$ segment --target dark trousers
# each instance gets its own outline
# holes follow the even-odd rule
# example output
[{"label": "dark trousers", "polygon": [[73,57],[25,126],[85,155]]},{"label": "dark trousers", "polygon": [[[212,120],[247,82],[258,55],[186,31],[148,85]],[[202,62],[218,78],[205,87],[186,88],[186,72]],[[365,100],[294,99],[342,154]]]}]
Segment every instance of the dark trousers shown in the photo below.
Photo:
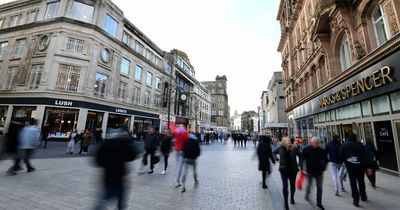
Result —
[{"label": "dark trousers", "polygon": [[376,187],[376,170],[372,169],[370,170],[372,170],[372,174],[370,175],[367,174],[367,171],[366,174],[366,175],[368,179],[373,187]]},{"label": "dark trousers", "polygon": [[308,179],[307,177],[308,182],[306,190],[306,199],[308,200],[309,195],[311,190],[311,186],[314,179],[316,180],[317,191],[316,196],[317,204],[322,204],[323,181],[323,174],[312,174],[308,173]]},{"label": "dark trousers", "polygon": [[105,189],[104,194],[101,198],[95,209],[95,210],[99,210],[104,208],[105,203],[109,200],[113,198],[117,198],[118,202],[118,210],[121,210],[126,208],[125,204],[124,189],[122,185],[120,186],[107,186]]},{"label": "dark trousers", "polygon": [[150,155],[150,170],[153,170],[154,166],[154,160],[155,150],[146,150],[146,151],[143,156],[143,160],[142,161],[143,165],[147,165],[148,159],[148,155]]},{"label": "dark trousers", "polygon": [[169,153],[168,152],[164,152],[166,153],[163,153],[164,159],[164,170],[167,170],[168,164]]},{"label": "dark trousers", "polygon": [[33,168],[30,162],[31,157],[33,153],[33,149],[21,149],[19,155],[18,154],[15,160],[14,169],[15,170],[16,170],[21,167],[20,166],[21,159],[23,159],[26,165],[28,170],[32,169]]},{"label": "dark trousers", "polygon": [[348,172],[350,183],[352,194],[353,202],[358,203],[360,199],[360,197],[366,199],[367,197],[365,188],[364,175],[364,170],[358,169],[360,170],[349,170],[348,168]]},{"label": "dark trousers", "polygon": [[281,172],[281,176],[283,185],[283,192],[285,205],[288,206],[288,188],[290,183],[290,198],[293,199],[294,199],[294,195],[296,190],[295,184],[296,178],[296,174],[292,174],[286,173]]}]

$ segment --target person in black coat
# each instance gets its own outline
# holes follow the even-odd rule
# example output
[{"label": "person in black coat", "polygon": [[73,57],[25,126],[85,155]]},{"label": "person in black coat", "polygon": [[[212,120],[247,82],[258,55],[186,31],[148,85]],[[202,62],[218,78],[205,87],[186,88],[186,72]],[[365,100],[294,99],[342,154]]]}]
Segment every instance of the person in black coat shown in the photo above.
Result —
[{"label": "person in black coat", "polygon": [[283,184],[283,192],[285,205],[285,209],[287,210],[289,209],[288,200],[288,188],[290,183],[290,200],[291,204],[295,204],[294,196],[296,189],[295,183],[297,174],[299,170],[298,167],[297,158],[301,156],[299,148],[292,144],[290,138],[284,137],[281,142],[281,146],[274,150],[274,154],[279,154],[279,171],[280,171]]},{"label": "person in black coat", "polygon": [[[18,158],[19,144],[19,140],[18,136],[19,136],[21,130],[23,129],[24,125],[22,122],[16,121],[11,121],[9,127],[8,131],[5,136],[4,146],[4,150],[2,155],[8,155],[12,156],[15,161],[16,163]],[[21,167],[18,163],[18,165],[14,164],[15,165],[11,167],[7,170],[6,175],[16,175],[16,171],[21,169]]]},{"label": "person in black coat", "polygon": [[376,188],[376,170],[379,170],[379,163],[378,165],[379,154],[375,147],[371,141],[367,141],[365,146],[364,146],[366,153],[366,175],[369,180],[371,184],[374,189]]},{"label": "person in black coat", "polygon": [[155,157],[154,157],[158,147],[158,135],[155,128],[153,127],[149,127],[148,129],[148,133],[144,141],[145,155],[144,153],[142,162],[144,166],[148,164],[147,163],[148,155],[150,155],[150,169],[148,172],[148,174],[152,174],[153,173]]},{"label": "person in black coat", "polygon": [[274,159],[271,147],[271,138],[270,136],[260,135],[259,138],[260,143],[259,144],[257,148],[257,153],[259,161],[259,168],[258,166],[259,171],[262,171],[262,188],[265,189],[267,188],[266,181],[267,172],[269,174],[272,172],[270,163],[270,159],[275,165],[275,159]]},{"label": "person in black coat", "polygon": [[107,132],[105,142],[101,144],[97,151],[95,160],[97,165],[98,166],[103,168],[103,180],[104,194],[100,199],[95,209],[102,209],[106,202],[110,199],[116,197],[118,200],[118,209],[125,209],[125,187],[128,185],[125,181],[125,175],[127,174],[126,163],[132,161],[138,157],[139,152],[132,141],[130,141],[129,134],[121,129],[108,129]]},{"label": "person in black coat", "polygon": [[308,176],[308,183],[306,189],[305,201],[308,201],[312,183],[314,179],[316,180],[317,192],[316,196],[317,198],[317,205],[320,209],[324,209],[322,202],[323,173],[326,168],[328,161],[327,154],[325,150],[321,148],[320,144],[320,140],[315,136],[310,139],[310,145],[304,148],[302,154],[301,162],[300,164],[303,171],[304,166],[306,167],[306,171]]},{"label": "person in black coat", "polygon": [[168,165],[168,161],[169,155],[171,151],[172,145],[172,138],[171,133],[169,129],[163,129],[163,130],[160,136],[160,149],[164,157],[164,170],[160,173],[165,176]]},{"label": "person in black coat", "polygon": [[200,148],[199,141],[194,134],[190,134],[189,137],[188,141],[185,142],[184,147],[183,153],[184,153],[185,164],[184,171],[182,177],[182,188],[181,192],[185,192],[186,191],[185,184],[186,176],[188,172],[188,167],[193,165],[193,169],[194,181],[196,187],[198,185],[197,168],[196,160],[200,155]]},{"label": "person in black coat", "polygon": [[341,160],[345,163],[349,176],[350,184],[352,193],[353,201],[353,205],[357,207],[359,206],[359,200],[365,201],[367,200],[367,196],[365,188],[364,174],[366,167],[366,154],[365,150],[363,146],[360,142],[357,142],[357,136],[353,133],[349,133],[346,138],[347,142],[341,146],[340,155]]}]

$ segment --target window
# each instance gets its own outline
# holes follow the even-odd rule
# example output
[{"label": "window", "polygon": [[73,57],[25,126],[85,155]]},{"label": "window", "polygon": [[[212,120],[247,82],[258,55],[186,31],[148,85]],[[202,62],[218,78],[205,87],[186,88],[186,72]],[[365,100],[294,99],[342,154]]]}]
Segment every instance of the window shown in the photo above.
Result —
[{"label": "window", "polygon": [[118,93],[118,98],[120,101],[124,101],[126,96],[127,84],[128,83],[122,82],[120,80],[119,84]]},{"label": "window", "polygon": [[2,19],[0,19],[0,29],[2,29],[3,21],[4,23],[4,18]]},{"label": "window", "polygon": [[148,91],[145,91],[144,96],[144,104],[146,107],[150,107],[150,98],[151,100],[150,96],[152,94]]},{"label": "window", "polygon": [[12,16],[9,21],[9,27],[14,27],[18,25],[20,20],[20,15],[14,15],[16,16]]},{"label": "window", "polygon": [[172,73],[172,65],[171,65],[168,63],[165,68],[165,72],[169,75],[173,74]]},{"label": "window", "polygon": [[120,73],[124,75],[129,75],[130,63],[130,61],[128,59],[124,58],[122,58],[121,65]]},{"label": "window", "polygon": [[83,53],[84,45],[85,44],[84,40],[82,40],[74,38],[69,37],[67,43],[66,50],[72,52],[79,53]]},{"label": "window", "polygon": [[400,110],[400,91],[397,91],[397,92],[390,94],[391,103],[392,107],[392,111],[395,112],[399,112]]},{"label": "window", "polygon": [[143,54],[144,52],[144,47],[140,42],[136,41],[135,42],[135,51],[140,54]]},{"label": "window", "polygon": [[29,76],[29,78],[27,88],[30,89],[37,89],[39,87],[42,74],[43,74],[43,64],[38,64],[40,65],[32,65],[31,70]]},{"label": "window", "polygon": [[152,73],[148,71],[146,75],[146,84],[150,86],[152,85],[152,80],[153,74]]},{"label": "window", "polygon": [[6,56],[6,51],[8,46],[8,42],[0,42],[0,59]]},{"label": "window", "polygon": [[146,52],[146,58],[151,61],[153,60],[154,55],[151,51],[147,49]]},{"label": "window", "polygon": [[122,42],[124,43],[128,45],[129,45],[129,35],[125,32],[123,33]]},{"label": "window", "polygon": [[19,39],[21,40],[17,40],[16,43],[14,54],[15,59],[16,58],[18,58],[22,57],[25,51],[25,47],[26,41],[25,39]]},{"label": "window", "polygon": [[70,16],[74,19],[89,23],[93,22],[92,21],[93,14],[94,10],[94,7],[90,5],[85,4],[80,2],[74,1],[72,7]]},{"label": "window", "polygon": [[47,7],[44,19],[50,19],[56,17],[58,12],[59,6],[59,1],[55,2],[52,2],[47,4]]},{"label": "window", "polygon": [[160,96],[156,94],[154,95],[153,108],[158,108],[161,103]]},{"label": "window", "polygon": [[211,91],[212,94],[216,94],[216,89],[214,88],[212,88]]},{"label": "window", "polygon": [[155,56],[155,65],[159,67],[161,67],[161,59],[157,56]]},{"label": "window", "polygon": [[155,82],[156,86],[157,89],[161,89],[161,78],[157,76],[156,79],[156,84]]},{"label": "window", "polygon": [[134,87],[133,92],[132,103],[137,105],[140,104],[140,100],[141,90],[139,87]]},{"label": "window", "polygon": [[135,71],[135,80],[140,81],[142,80],[142,67],[141,67],[137,65]]},{"label": "window", "polygon": [[363,101],[362,103],[361,101],[362,111],[363,117],[367,117],[371,116],[371,110],[369,101]]},{"label": "window", "polygon": [[340,61],[342,72],[351,66],[351,62],[350,51],[349,45],[347,37],[347,35],[344,35],[341,41],[340,46]]},{"label": "window", "polygon": [[110,60],[110,50],[106,48],[103,48],[101,54],[101,59],[104,63],[108,63]]},{"label": "window", "polygon": [[10,90],[15,88],[17,84],[18,74],[18,67],[10,67],[7,71],[6,81],[3,87],[4,87],[4,89]]},{"label": "window", "polygon": [[385,16],[384,11],[382,5],[379,5],[373,10],[372,15],[372,20],[373,26],[375,33],[377,44],[379,46],[386,42],[388,39],[388,34],[386,24]]},{"label": "window", "polygon": [[375,115],[385,114],[389,112],[389,105],[387,100],[387,96],[385,95],[383,96],[382,96],[374,98],[371,100],[373,113]]},{"label": "window", "polygon": [[56,89],[62,91],[71,91],[76,92],[78,89],[80,74],[81,68],[79,67],[61,64],[59,70],[56,85]]},{"label": "window", "polygon": [[37,15],[37,11],[35,10],[33,11],[28,12],[27,23],[31,23],[36,21]]},{"label": "window", "polygon": [[108,80],[108,76],[105,75],[100,73],[96,73],[96,81],[94,87],[94,95],[101,96],[99,97],[104,97],[106,90],[107,82]]},{"label": "window", "polygon": [[104,21],[104,26],[103,26],[105,31],[109,34],[115,37],[116,37],[117,33],[117,29],[118,25],[117,21],[109,15],[107,14]]}]

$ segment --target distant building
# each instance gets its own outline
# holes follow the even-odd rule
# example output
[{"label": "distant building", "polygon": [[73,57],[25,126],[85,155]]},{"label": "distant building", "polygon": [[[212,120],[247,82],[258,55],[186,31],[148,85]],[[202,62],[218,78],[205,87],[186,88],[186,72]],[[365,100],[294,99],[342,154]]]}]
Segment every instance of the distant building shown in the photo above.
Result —
[{"label": "distant building", "polygon": [[256,124],[258,127],[258,114],[254,111],[246,111],[241,114],[241,131],[244,132],[254,132],[254,128]]},{"label": "distant building", "polygon": [[282,72],[274,72],[273,76],[269,82],[268,87],[267,97],[268,97],[267,101],[266,122],[265,127],[268,135],[275,135],[280,136],[284,135],[287,129],[287,116],[285,110],[284,84],[283,83]]},{"label": "distant building", "polygon": [[223,76],[217,76],[215,81],[210,81],[202,82],[202,83],[208,90],[210,94],[211,92],[211,122],[217,124],[217,127],[229,128],[230,124],[230,108],[228,103],[227,82],[227,78],[224,74]]},{"label": "distant building", "polygon": [[259,111],[259,118],[260,122],[259,123],[260,127],[260,131],[264,134],[266,133],[267,120],[268,104],[268,91],[263,91],[261,97],[261,105]]},{"label": "distant building", "polygon": [[231,130],[234,131],[241,131],[242,126],[241,121],[241,114],[238,114],[237,110],[235,110],[235,112],[233,116],[231,118]]}]

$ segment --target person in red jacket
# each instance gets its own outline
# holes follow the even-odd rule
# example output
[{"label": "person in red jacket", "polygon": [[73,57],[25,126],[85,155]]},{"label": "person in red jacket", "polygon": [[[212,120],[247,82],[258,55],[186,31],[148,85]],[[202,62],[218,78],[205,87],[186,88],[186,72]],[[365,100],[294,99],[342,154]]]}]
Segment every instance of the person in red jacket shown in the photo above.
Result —
[{"label": "person in red jacket", "polygon": [[175,187],[179,187],[182,186],[181,177],[184,161],[184,151],[183,153],[185,143],[188,139],[188,132],[182,127],[178,127],[180,128],[177,128],[174,135],[175,139],[174,148],[175,146],[176,154],[177,166],[176,183]]}]

